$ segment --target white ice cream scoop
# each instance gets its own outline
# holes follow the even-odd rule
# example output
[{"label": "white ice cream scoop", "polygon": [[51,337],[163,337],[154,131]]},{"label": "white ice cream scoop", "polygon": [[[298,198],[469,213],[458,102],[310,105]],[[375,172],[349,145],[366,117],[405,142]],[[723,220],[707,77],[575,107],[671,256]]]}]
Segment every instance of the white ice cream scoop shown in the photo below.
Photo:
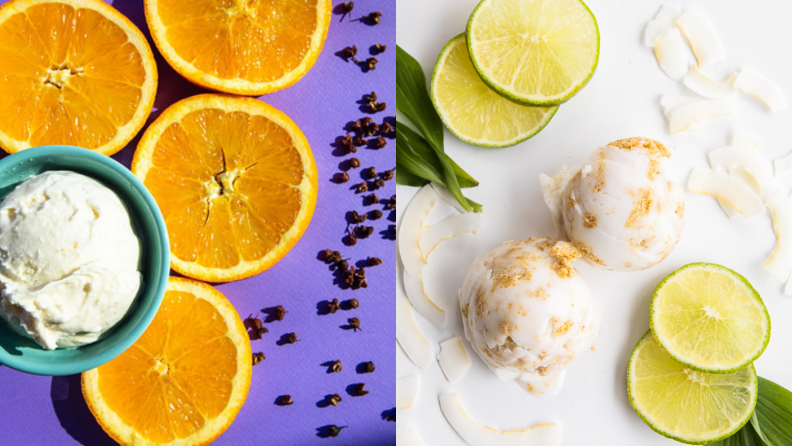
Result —
[{"label": "white ice cream scoop", "polygon": [[0,314],[16,330],[34,340],[44,348],[73,347],[95,342],[124,316],[134,300],[141,283],[141,274],[138,269],[140,254],[139,240],[133,231],[127,210],[114,192],[95,180],[73,172],[50,171],[30,178],[18,186],[0,204]]},{"label": "white ice cream scoop", "polygon": [[562,170],[553,178],[540,174],[540,185],[560,236],[575,245],[589,263],[598,268],[619,271],[639,271],[653,266],[666,258],[678,242],[684,225],[685,202],[681,186],[664,177],[664,163],[672,153],[659,142],[645,138],[629,138],[613,142],[595,151],[583,167]]},{"label": "white ice cream scoop", "polygon": [[[484,362],[503,380],[519,379],[530,385],[525,389],[540,394],[545,392],[537,386],[537,377],[563,373],[571,361],[580,354],[591,349],[599,332],[601,316],[599,300],[571,264],[582,254],[569,243],[546,238],[532,238],[525,241],[507,241],[473,262],[466,275],[459,297],[465,335]],[[559,387],[562,379],[555,379]]]}]

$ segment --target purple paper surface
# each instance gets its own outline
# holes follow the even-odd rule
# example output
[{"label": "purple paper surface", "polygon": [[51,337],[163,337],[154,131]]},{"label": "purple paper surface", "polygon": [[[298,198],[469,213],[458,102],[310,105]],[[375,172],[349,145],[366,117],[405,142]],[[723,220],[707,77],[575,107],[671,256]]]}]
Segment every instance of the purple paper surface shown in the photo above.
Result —
[{"label": "purple paper surface", "polygon": [[[349,171],[351,180],[343,185],[329,181],[347,156],[333,155],[335,138],[345,135],[345,124],[367,115],[379,123],[395,115],[395,0],[365,0],[356,2],[352,19],[373,11],[382,11],[381,23],[373,26],[334,14],[323,52],[310,72],[293,87],[260,98],[283,111],[297,123],[310,142],[319,172],[319,196],[310,228],[289,254],[273,268],[251,279],[216,286],[228,297],[243,318],[269,307],[283,305],[288,312],[283,320],[264,323],[270,332],[252,343],[253,352],[264,351],[267,360],[254,368],[249,396],[234,423],[214,444],[221,445],[395,445],[395,423],[383,420],[383,415],[395,411],[395,316],[393,303],[395,251],[394,214],[388,210],[380,221],[365,223],[375,226],[374,236],[347,247],[341,241],[346,227],[345,212],[355,210],[361,213],[383,208],[382,204],[364,207],[363,197],[349,188],[361,181],[361,169],[374,165],[378,171],[395,168],[395,140],[390,139],[383,150],[360,148],[357,153],[363,168]],[[78,375],[63,377],[33,376],[0,366],[0,445],[67,445],[101,446],[115,444],[97,424],[83,400]],[[180,77],[159,55],[146,27],[142,0],[108,0],[145,33],[156,56],[159,73],[159,88],[149,124],[169,105],[185,97],[207,92]],[[328,266],[317,260],[318,252],[327,248],[338,250],[353,263],[374,255],[384,260],[381,266],[367,268],[368,289],[340,290]],[[333,54],[346,46],[355,44],[362,59],[369,57],[369,48],[376,43],[387,44],[387,51],[379,56],[376,70],[365,73]],[[389,108],[372,116],[361,111],[361,96],[373,90]],[[359,299],[360,308],[322,315],[322,301]],[[141,133],[115,158],[128,167]],[[319,428],[333,424],[348,427],[336,438],[321,438]],[[346,392],[349,385],[365,382],[369,395],[354,398]],[[292,345],[275,345],[282,334],[295,332],[302,341]],[[342,373],[330,373],[320,364],[340,358],[344,367]],[[355,366],[366,361],[374,361],[377,370],[370,374],[358,374]],[[325,396],[337,393],[344,399],[338,406],[321,407]],[[361,319],[362,332],[342,328],[352,316]],[[388,181],[386,187],[375,192],[382,198],[395,194],[395,181]],[[275,404],[277,397],[289,393],[296,403],[283,407]]]}]

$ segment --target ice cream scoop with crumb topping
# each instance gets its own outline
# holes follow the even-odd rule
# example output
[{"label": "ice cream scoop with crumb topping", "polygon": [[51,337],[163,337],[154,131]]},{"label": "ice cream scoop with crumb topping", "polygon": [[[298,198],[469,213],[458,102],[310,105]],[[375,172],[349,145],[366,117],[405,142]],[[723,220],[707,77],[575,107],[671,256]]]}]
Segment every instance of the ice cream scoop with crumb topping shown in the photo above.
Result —
[{"label": "ice cream scoop with crumb topping", "polygon": [[507,241],[473,262],[466,275],[459,296],[465,335],[484,362],[503,380],[518,379],[524,381],[530,391],[541,394],[544,389],[535,389],[537,378],[562,373],[573,359],[592,348],[598,334],[601,317],[599,300],[571,264],[582,255],[571,243],[545,238],[532,238],[525,241]]},{"label": "ice cream scoop with crumb topping", "polygon": [[590,264],[601,269],[620,271],[639,271],[659,263],[669,255],[679,240],[684,224],[685,203],[681,186],[664,177],[664,165],[672,153],[662,143],[646,138],[629,138],[613,142],[596,150],[584,166],[570,169],[563,168],[555,177],[540,174],[540,183],[544,197],[562,238],[572,243]]}]

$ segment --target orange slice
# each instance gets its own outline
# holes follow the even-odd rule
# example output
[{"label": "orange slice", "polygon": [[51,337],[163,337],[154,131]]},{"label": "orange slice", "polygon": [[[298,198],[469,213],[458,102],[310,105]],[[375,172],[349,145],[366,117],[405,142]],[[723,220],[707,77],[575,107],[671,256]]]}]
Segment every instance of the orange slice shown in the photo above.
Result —
[{"label": "orange slice", "polygon": [[251,1],[247,0],[145,0],[147,22],[156,45],[166,60],[178,73],[199,86],[223,92],[245,95],[260,95],[281,90],[292,85],[302,78],[315,63],[322,49],[329,27],[332,5],[330,0]]},{"label": "orange slice", "polygon": [[127,18],[101,0],[13,0],[0,7],[0,126],[0,147],[10,153],[41,145],[62,144],[84,147],[108,155],[118,152],[134,137],[144,124],[152,108],[157,88],[157,70],[151,49],[142,33]]},{"label": "orange slice", "polygon": [[187,279],[171,277],[159,311],[143,335],[126,351],[108,363],[82,374],[82,390],[89,409],[102,427],[114,440],[123,445],[205,445],[211,443],[229,427],[245,402],[251,382],[252,357],[249,339],[243,323],[233,306],[221,293],[207,284]]},{"label": "orange slice", "polygon": [[257,99],[208,94],[187,98],[169,107],[144,133],[133,159],[132,171],[149,189],[160,207],[169,232],[171,248],[171,267],[183,275],[211,282],[225,282],[255,275],[277,263],[299,240],[309,224],[315,207],[317,194],[317,169],[307,140],[295,123],[280,111]]}]

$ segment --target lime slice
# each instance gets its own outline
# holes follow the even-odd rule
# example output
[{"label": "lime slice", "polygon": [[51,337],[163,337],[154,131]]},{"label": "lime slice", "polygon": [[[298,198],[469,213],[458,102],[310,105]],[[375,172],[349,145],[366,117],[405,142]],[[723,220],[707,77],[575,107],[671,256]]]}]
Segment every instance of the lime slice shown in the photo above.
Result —
[{"label": "lime slice", "polygon": [[474,10],[468,22],[466,34],[469,53],[476,70],[485,83],[500,94],[515,102],[526,105],[541,106],[558,105],[570,99],[586,84],[593,74],[597,65],[599,52],[599,34],[596,19],[586,5],[581,0],[482,0]]},{"label": "lime slice", "polygon": [[445,46],[438,57],[431,83],[430,95],[438,114],[448,129],[460,139],[468,143],[483,147],[498,148],[512,146],[533,136],[543,129],[551,119],[557,110],[557,106],[546,108],[522,106],[502,97],[489,88],[480,78],[471,63],[465,42],[465,34],[454,37]]},{"label": "lime slice", "polygon": [[648,331],[633,349],[628,366],[627,383],[629,401],[636,412],[648,426],[661,435],[688,444],[704,444],[720,440],[732,435],[748,422],[755,409],[758,392],[756,372],[752,364],[736,372],[725,374],[713,374],[700,372],[684,367],[672,359],[654,339],[652,332]]},{"label": "lime slice", "polygon": [[652,297],[650,312],[650,323],[652,331],[658,342],[674,360],[691,369],[711,373],[727,373],[741,369],[751,363],[763,353],[770,339],[770,319],[766,308],[759,295],[745,278],[733,271],[720,265],[705,263],[693,263],[685,266],[673,272],[658,285]]}]

